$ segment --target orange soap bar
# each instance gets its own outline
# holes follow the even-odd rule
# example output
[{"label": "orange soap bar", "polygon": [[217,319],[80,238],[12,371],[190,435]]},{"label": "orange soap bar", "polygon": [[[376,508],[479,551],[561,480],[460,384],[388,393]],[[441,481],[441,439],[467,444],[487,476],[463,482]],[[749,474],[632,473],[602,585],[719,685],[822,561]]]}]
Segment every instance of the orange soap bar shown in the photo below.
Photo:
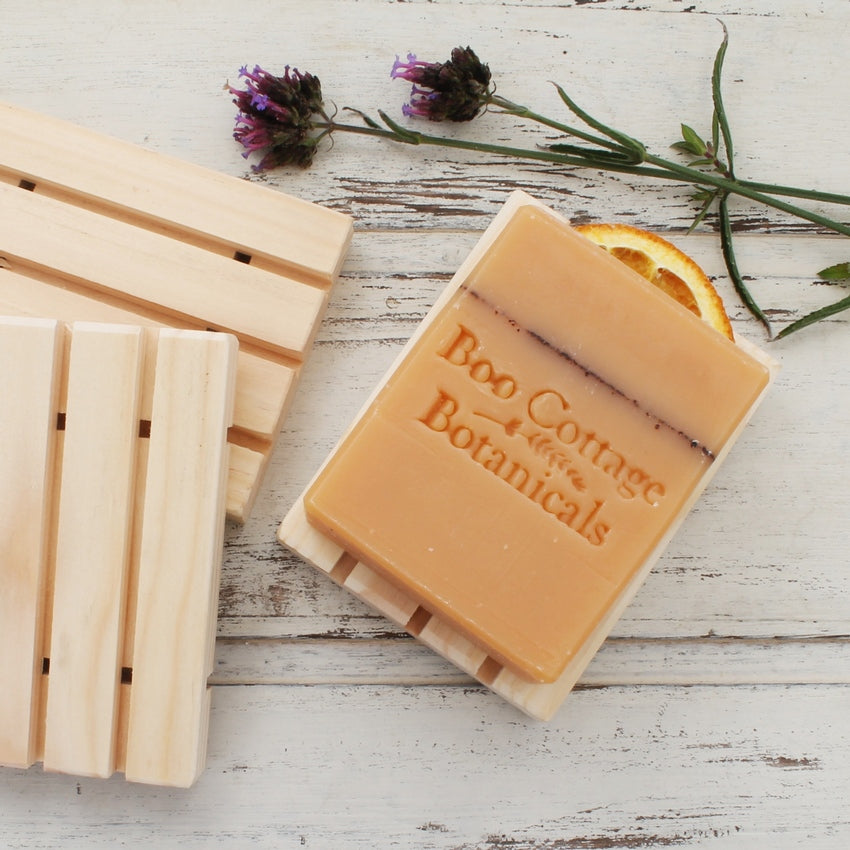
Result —
[{"label": "orange soap bar", "polygon": [[543,683],[556,681],[635,575],[670,534],[769,381],[768,368],[539,205],[520,205],[481,257],[433,317],[304,496],[304,508],[311,525],[414,599],[424,610],[448,623],[496,662],[526,680]]}]

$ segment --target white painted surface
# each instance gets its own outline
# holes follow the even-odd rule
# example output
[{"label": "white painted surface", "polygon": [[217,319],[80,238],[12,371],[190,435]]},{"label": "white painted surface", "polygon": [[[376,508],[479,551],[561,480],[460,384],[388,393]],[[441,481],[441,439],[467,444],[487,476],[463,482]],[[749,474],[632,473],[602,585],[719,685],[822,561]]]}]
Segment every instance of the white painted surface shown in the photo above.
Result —
[{"label": "white painted surface", "polygon": [[[208,770],[188,793],[14,769],[0,771],[0,847],[279,847],[592,848],[625,847],[845,848],[850,840],[850,468],[850,313],[780,343],[767,343],[731,291],[711,226],[683,235],[693,211],[687,188],[646,180],[572,172],[340,136],[308,172],[280,171],[260,178],[271,186],[355,215],[354,242],[251,520],[227,529]],[[714,276],[738,331],[764,344],[783,364],[777,384],[727,462],[552,725],[529,721],[422,648],[277,545],[274,534],[282,516],[509,192],[519,186],[573,217],[625,221],[667,233]],[[213,0],[140,0],[136,3],[1,0],[0,97],[227,173],[250,176],[231,134],[233,107],[222,87],[245,62],[280,71],[287,62],[320,75],[328,102],[396,112],[408,88],[388,75],[395,53],[443,59],[455,44],[470,44],[492,65],[502,95],[562,115],[548,80],[557,80],[594,113],[664,153],[683,120],[705,131],[710,113],[709,75],[723,20],[731,30],[725,90],[741,176],[850,192],[849,5],[845,0],[739,0],[566,3]],[[850,258],[850,243],[736,202],[740,264],[779,325],[840,294],[810,282],[817,268]],[[490,115],[456,132],[514,142],[532,137],[516,123]]]}]

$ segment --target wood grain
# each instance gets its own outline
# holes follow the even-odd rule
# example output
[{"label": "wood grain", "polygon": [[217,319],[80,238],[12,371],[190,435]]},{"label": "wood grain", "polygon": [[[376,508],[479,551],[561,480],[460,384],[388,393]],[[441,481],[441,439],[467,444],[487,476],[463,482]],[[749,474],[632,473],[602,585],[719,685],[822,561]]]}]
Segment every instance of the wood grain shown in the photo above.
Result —
[{"label": "wood grain", "polygon": [[159,337],[156,365],[158,380],[154,393],[144,496],[144,518],[140,542],[132,657],[133,676],[128,717],[125,775],[132,781],[189,787],[205,766],[209,694],[207,680],[212,670],[228,464],[226,434],[232,419],[236,341],[233,336],[164,330]]},{"label": "wood grain", "polygon": [[339,248],[350,239],[350,223],[344,216],[334,215],[302,199],[287,199],[291,214],[286,216],[286,227],[281,227],[281,198],[254,190],[242,181],[114,139],[44,115],[5,104],[0,105],[0,124],[4,129],[0,151],[0,171],[10,182],[28,181],[39,194],[59,198],[68,204],[107,213],[106,218],[141,222],[144,229],[160,230],[180,240],[209,245],[230,258],[237,251],[248,256],[255,265],[294,270],[328,286],[337,278],[344,254]]},{"label": "wood grain", "polygon": [[114,771],[126,593],[132,524],[143,337],[138,326],[76,325],[71,339],[54,571],[49,674],[43,760],[45,769],[108,778]]},{"label": "wood grain", "polygon": [[[3,591],[0,595],[0,679],[5,697],[0,702],[0,763],[27,767],[37,759],[39,711],[41,707],[42,661],[44,655],[43,632],[50,568],[49,534],[53,493],[53,477],[56,442],[55,414],[59,389],[57,365],[63,354],[62,331],[56,322],[3,319],[0,323],[0,410],[0,540],[5,541],[0,569]],[[8,365],[20,359],[14,369]]]}]

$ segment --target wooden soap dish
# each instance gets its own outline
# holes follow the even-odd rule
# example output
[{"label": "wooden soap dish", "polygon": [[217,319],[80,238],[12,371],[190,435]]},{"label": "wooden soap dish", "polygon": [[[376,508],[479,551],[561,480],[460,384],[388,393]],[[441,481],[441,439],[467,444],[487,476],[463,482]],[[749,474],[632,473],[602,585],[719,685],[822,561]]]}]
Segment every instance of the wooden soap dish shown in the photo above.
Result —
[{"label": "wooden soap dish", "polygon": [[240,340],[227,501],[228,516],[243,521],[250,512],[264,468],[274,447],[300,371],[326,307],[329,288],[337,276],[352,234],[351,218],[328,209],[10,105],[0,104],[0,314],[231,332]]},{"label": "wooden soap dish", "polygon": [[[399,583],[390,580],[346,550],[308,521],[303,495],[294,505],[279,527],[278,538],[282,543],[464,671],[531,716],[540,719],[549,719],[564,700],[638,589],[692,505],[717,469],[762,397],[762,392],[704,474],[654,549],[618,592],[595,626],[568,662],[562,674],[552,682],[534,682],[505,667],[460,631],[457,626],[421,606],[419,601]],[[464,282],[517,211],[525,206],[543,207],[524,193],[515,192],[462,266],[384,378],[367,401],[348,433],[353,429],[410,351]],[[739,345],[773,372],[775,365],[766,355],[745,341],[739,341]]]},{"label": "wooden soap dish", "polygon": [[104,778],[119,769],[132,781],[188,787],[204,766],[209,708],[208,677],[212,669],[229,452],[227,433],[232,422],[238,341],[230,334],[86,323],[67,328],[55,320],[0,318],[0,691],[0,764],[26,767],[41,759],[45,769]]}]

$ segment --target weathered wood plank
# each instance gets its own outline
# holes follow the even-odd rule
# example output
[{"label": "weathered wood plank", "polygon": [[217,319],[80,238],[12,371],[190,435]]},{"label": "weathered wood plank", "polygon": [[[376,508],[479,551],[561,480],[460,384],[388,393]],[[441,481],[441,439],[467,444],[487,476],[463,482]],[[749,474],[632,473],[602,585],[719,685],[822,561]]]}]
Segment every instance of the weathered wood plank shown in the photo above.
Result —
[{"label": "weathered wood plank", "polygon": [[745,849],[764,843],[786,850],[800,846],[838,847],[850,832],[845,796],[850,778],[850,740],[846,727],[847,686],[615,687],[580,690],[554,726],[524,720],[490,693],[464,687],[284,686],[216,687],[213,700],[210,766],[190,795],[164,796],[162,789],[138,787],[129,795],[120,783],[10,771],[0,776],[0,817],[6,842],[24,850],[76,839],[92,847],[112,846],[118,821],[124,842],[142,845],[154,834],[162,841],[186,847],[234,846],[399,847],[516,849],[592,846],[618,848],[713,845]]},{"label": "weathered wood plank", "polygon": [[[737,142],[738,171],[742,176],[834,190],[848,189],[846,115],[831,106],[842,101],[850,72],[842,59],[824,48],[848,14],[840,0],[812,5],[804,3],[724,2],[700,9],[660,0],[649,5],[626,3],[513,4],[401,3],[388,20],[382,0],[359,3],[355,22],[340,1],[322,4],[327,13],[322,28],[309,15],[288,17],[285,55],[274,27],[252,27],[249,57],[238,38],[215,51],[196,50],[192,78],[206,81],[202,87],[187,84],[181,56],[186,30],[180,10],[157,4],[134,32],[156,31],[162,59],[158,69],[120,76],[119,96],[86,98],[77,92],[101,92],[105,67],[146,66],[150,60],[149,40],[115,28],[116,12],[107,10],[69,27],[61,10],[40,21],[42,44],[63,43],[75,66],[66,84],[78,88],[69,99],[48,66],[32,68],[26,94],[9,85],[6,99],[81,122],[96,129],[239,176],[250,174],[229,134],[234,109],[221,86],[245,62],[259,61],[280,73],[287,62],[320,75],[327,100],[375,112],[382,107],[398,118],[409,87],[388,77],[394,56],[411,50],[428,59],[442,60],[457,40],[468,40],[493,69],[501,94],[565,119],[569,117],[548,81],[557,80],[597,116],[642,139],[661,155],[678,135],[681,120],[710,132],[710,66],[722,35],[716,18],[723,15],[732,32],[726,64],[726,101]],[[686,188],[582,172],[562,179],[540,165],[486,165],[478,157],[340,136],[310,171],[287,170],[251,179],[354,215],[362,227],[432,225],[436,213],[442,228],[482,228],[513,187],[527,188],[549,204],[571,196],[585,213],[596,218],[626,217],[630,223],[686,227],[695,212]],[[449,130],[510,144],[527,136],[520,123],[489,116],[478,124]],[[28,66],[28,17],[20,0],[22,13],[8,15],[9,67]],[[195,37],[195,43],[234,26],[228,3],[216,2]],[[814,125],[824,150],[834,152],[827,170],[811,154]],[[263,18],[267,9],[262,3],[246,5],[240,26]],[[352,42],[372,43],[375,32],[388,33],[378,49],[350,51]],[[817,55],[818,74],[801,74],[798,67]],[[745,221],[753,224],[752,209],[745,206]],[[442,23],[451,15],[451,35]],[[515,49],[520,29],[522,53]],[[151,90],[170,96],[151,98]]]},{"label": "weathered wood plank", "polygon": [[[632,638],[613,638],[605,642],[580,679],[577,687],[735,685],[758,684],[850,684],[850,638],[772,639],[709,638],[644,640]],[[259,683],[274,685],[322,684],[377,684],[407,687],[423,684],[448,684],[473,685],[473,678],[412,639],[400,634],[372,639],[307,639],[219,638],[213,684],[228,685]]]}]

